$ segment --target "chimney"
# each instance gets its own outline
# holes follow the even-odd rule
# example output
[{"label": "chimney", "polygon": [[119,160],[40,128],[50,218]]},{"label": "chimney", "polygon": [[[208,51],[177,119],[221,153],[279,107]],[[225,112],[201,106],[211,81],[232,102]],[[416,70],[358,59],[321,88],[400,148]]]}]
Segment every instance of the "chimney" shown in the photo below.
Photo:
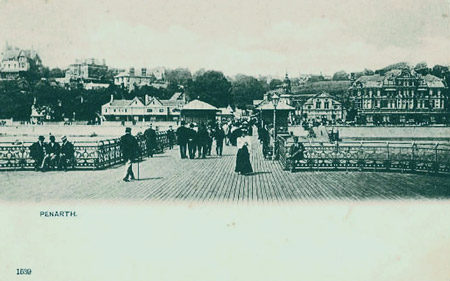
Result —
[{"label": "chimney", "polygon": [[147,76],[146,73],[147,75],[146,71],[147,69],[146,68],[142,68],[141,71],[141,76]]},{"label": "chimney", "polygon": [[113,93],[112,95],[111,93],[110,103],[112,103],[114,99]]},{"label": "chimney", "polygon": [[130,76],[135,76],[135,71],[134,67],[131,67],[129,71]]},{"label": "chimney", "polygon": [[147,93],[145,96],[145,105],[148,105],[149,99],[149,97]]}]

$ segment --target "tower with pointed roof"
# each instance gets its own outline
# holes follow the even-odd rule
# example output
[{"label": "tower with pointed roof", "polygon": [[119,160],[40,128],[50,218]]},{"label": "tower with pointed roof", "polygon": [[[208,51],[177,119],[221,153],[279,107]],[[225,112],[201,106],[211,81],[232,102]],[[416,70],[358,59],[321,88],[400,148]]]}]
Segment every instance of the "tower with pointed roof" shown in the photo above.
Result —
[{"label": "tower with pointed roof", "polygon": [[291,92],[291,82],[288,76],[288,75],[287,71],[285,77],[283,84],[283,88],[286,94],[290,94]]}]

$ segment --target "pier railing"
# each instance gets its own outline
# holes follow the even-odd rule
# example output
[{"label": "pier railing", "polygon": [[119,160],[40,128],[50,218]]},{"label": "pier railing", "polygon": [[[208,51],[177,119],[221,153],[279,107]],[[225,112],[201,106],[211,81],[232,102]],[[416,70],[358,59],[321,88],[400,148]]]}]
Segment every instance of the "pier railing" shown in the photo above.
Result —
[{"label": "pier railing", "polygon": [[[73,141],[75,153],[71,168],[78,169],[104,169],[123,162],[120,147],[120,138],[116,139],[111,139],[95,141]],[[31,142],[26,142],[18,144],[4,142],[0,142],[0,170],[24,170],[33,169],[35,165],[34,161],[30,156],[30,150]],[[154,149],[154,153],[162,153],[169,143],[166,132],[157,132],[156,143]],[[141,134],[136,136],[140,149],[140,153],[143,157],[148,154],[145,136]]]},{"label": "pier railing", "polygon": [[291,155],[290,148],[294,141],[287,136],[279,136],[278,141],[277,157],[282,165],[286,170],[330,170],[345,169],[372,170],[382,170],[386,171],[393,170],[413,172],[421,171],[431,173],[437,173],[450,174],[450,146],[445,144],[408,143],[382,142],[351,142],[330,144],[326,143],[302,142],[305,148],[301,158],[301,151]]}]

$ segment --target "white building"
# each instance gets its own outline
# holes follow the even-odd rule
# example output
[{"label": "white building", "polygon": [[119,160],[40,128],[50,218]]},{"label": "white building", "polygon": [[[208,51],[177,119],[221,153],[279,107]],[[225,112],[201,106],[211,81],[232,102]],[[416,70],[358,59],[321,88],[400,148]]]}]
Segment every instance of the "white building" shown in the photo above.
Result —
[{"label": "white building", "polygon": [[320,121],[325,119],[329,121],[336,120],[343,120],[345,116],[344,115],[344,111],[341,103],[333,98],[330,94],[323,92],[309,99],[303,104],[302,109],[302,114],[306,115],[306,119],[311,120],[318,120]]},{"label": "white building", "polygon": [[131,100],[114,100],[112,95],[109,103],[102,105],[102,115],[106,121],[175,121],[180,119],[180,112],[184,105],[186,104],[185,95],[181,93],[176,93],[168,100],[161,100],[157,98],[146,95],[145,98],[140,98],[136,97]]},{"label": "white building", "polygon": [[151,86],[157,88],[162,88],[160,87],[166,88],[168,84],[161,82],[164,78],[164,70],[161,68],[157,68],[152,70],[148,70],[147,68],[136,69],[131,67],[129,70],[120,73],[114,77],[114,85],[120,86],[129,90],[130,91],[137,87],[147,86]]},{"label": "white building", "polygon": [[0,77],[3,79],[14,79],[18,77],[22,73],[29,71],[33,66],[39,69],[42,65],[42,61],[36,51],[32,50],[26,50],[6,45],[5,49],[2,52],[1,56],[2,58],[0,68]]}]

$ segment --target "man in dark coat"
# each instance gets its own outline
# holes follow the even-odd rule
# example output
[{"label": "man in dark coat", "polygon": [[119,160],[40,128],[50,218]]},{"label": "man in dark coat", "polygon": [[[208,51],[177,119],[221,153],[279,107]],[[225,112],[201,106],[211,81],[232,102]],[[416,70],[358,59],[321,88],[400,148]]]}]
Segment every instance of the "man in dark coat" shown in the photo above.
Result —
[{"label": "man in dark coat", "polygon": [[44,144],[45,137],[43,136],[39,136],[37,142],[33,143],[30,147],[30,156],[35,162],[35,171],[39,170],[42,166],[44,157],[45,157],[45,142]]},{"label": "man in dark coat", "polygon": [[206,158],[208,151],[209,135],[207,129],[203,123],[200,126],[200,127],[197,134],[197,142],[198,154],[198,158],[203,157],[201,158]]},{"label": "man in dark coat", "polygon": [[167,136],[169,144],[169,149],[171,149],[172,151],[175,142],[176,136],[175,138],[175,133],[172,127],[173,126],[169,126],[169,128],[167,132]]},{"label": "man in dark coat", "polygon": [[120,147],[124,161],[126,162],[126,171],[125,176],[122,180],[128,183],[129,179],[134,180],[135,178],[134,173],[132,168],[132,164],[135,160],[135,158],[139,156],[139,146],[137,141],[135,137],[131,135],[131,128],[127,127],[125,131],[125,135],[123,135],[120,139]]},{"label": "man in dark coat", "polygon": [[66,136],[61,137],[62,145],[61,143],[60,153],[59,168],[60,170],[64,169],[64,171],[68,171],[67,170],[68,163],[72,163],[74,159],[74,145],[70,142],[68,141]]},{"label": "man in dark coat", "polygon": [[295,167],[295,161],[304,159],[304,153],[305,149],[304,145],[300,142],[299,141],[298,136],[294,136],[294,143],[291,145],[289,153],[290,154],[291,166],[292,171],[294,171]]},{"label": "man in dark coat", "polygon": [[191,122],[190,127],[188,130],[188,143],[189,157],[190,159],[194,159],[195,157],[197,145],[197,133],[194,129],[195,125],[192,123]]},{"label": "man in dark coat", "polygon": [[183,120],[181,123],[181,126],[178,128],[176,132],[178,144],[180,149],[180,153],[181,159],[186,159],[187,157],[187,146],[189,139],[189,129],[185,127],[185,123]]},{"label": "man in dark coat", "polygon": [[49,137],[50,141],[46,146],[46,154],[43,161],[42,165],[42,169],[44,172],[46,168],[52,169],[56,167],[59,162],[60,149],[60,145],[56,142],[55,136],[52,135]]},{"label": "man in dark coat", "polygon": [[219,126],[218,126],[215,131],[214,134],[214,138],[216,142],[216,153],[218,156],[222,156],[224,139],[225,137],[225,133],[223,129]]},{"label": "man in dark coat", "polygon": [[270,135],[266,127],[261,127],[260,131],[260,135],[259,137],[262,144],[262,151],[264,158],[267,158],[269,145],[270,141]]},{"label": "man in dark coat", "polygon": [[156,147],[156,131],[152,129],[152,125],[151,123],[149,127],[146,131],[145,129],[144,135],[146,139],[146,141],[147,155],[152,158],[155,151],[154,151]]}]

